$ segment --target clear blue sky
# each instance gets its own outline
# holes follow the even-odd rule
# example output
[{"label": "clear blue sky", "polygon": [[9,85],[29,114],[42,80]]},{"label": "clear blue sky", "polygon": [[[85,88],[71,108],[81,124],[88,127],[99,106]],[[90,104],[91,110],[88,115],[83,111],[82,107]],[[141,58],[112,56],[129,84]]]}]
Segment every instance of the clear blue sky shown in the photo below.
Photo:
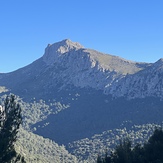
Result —
[{"label": "clear blue sky", "polygon": [[154,62],[163,57],[163,0],[94,0],[96,1],[88,0],[80,0],[82,1],[74,0],[4,0],[0,2],[0,60],[1,58],[0,72],[9,72],[27,65],[40,57],[44,54],[44,50],[48,43],[54,43],[62,40],[68,38],[73,41],[81,43],[85,47],[95,49],[102,52],[119,56],[123,58],[135,61],[150,62]]}]

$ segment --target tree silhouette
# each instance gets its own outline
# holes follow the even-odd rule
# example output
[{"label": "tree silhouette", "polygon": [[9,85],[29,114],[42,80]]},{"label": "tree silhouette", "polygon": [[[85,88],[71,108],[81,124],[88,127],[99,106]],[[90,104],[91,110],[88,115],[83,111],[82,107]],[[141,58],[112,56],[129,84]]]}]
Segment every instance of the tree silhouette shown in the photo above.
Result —
[{"label": "tree silhouette", "polygon": [[154,163],[163,162],[163,130],[158,128],[154,131],[154,134],[150,137],[148,141],[144,146],[145,154],[145,158],[146,158],[145,162],[150,162]]},{"label": "tree silhouette", "polygon": [[120,143],[115,149],[113,153],[109,156],[105,157],[105,158],[109,158],[108,160],[104,159],[102,159],[99,155],[98,158],[99,163],[101,163],[100,160],[103,163],[163,163],[163,129],[161,128],[156,128],[153,134],[149,139],[144,145],[138,144],[134,147],[131,146],[131,141],[128,140],[130,139],[125,139],[124,141],[120,141]]},{"label": "tree silhouette", "polygon": [[12,161],[14,158],[15,162],[21,159],[23,163],[23,157],[22,159],[20,155],[17,155],[17,154],[14,147],[14,143],[16,142],[18,130],[22,120],[21,115],[21,109],[20,105],[16,102],[16,99],[14,95],[9,95],[11,96],[7,96],[4,102],[0,107],[0,162],[3,163],[8,163]]},{"label": "tree silhouette", "polygon": [[123,140],[125,141],[120,141],[120,145],[117,146],[114,152],[111,157],[112,158],[112,162],[117,163],[121,163],[119,162],[124,163],[131,163],[132,161],[132,154],[131,145],[131,141],[128,139]]}]

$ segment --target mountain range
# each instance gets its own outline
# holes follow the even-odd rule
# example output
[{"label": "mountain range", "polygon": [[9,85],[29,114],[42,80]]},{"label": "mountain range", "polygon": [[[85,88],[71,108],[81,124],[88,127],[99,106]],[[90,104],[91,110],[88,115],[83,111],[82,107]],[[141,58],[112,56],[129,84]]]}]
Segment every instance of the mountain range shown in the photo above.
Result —
[{"label": "mountain range", "polygon": [[[163,98],[163,59],[159,59],[156,63],[152,63],[134,62],[115,56],[108,54],[104,54],[95,50],[85,48],[81,45],[68,39],[52,44],[48,44],[42,57],[30,64],[13,72],[0,74],[0,91],[1,95],[7,94],[11,92],[17,95],[27,104],[31,104],[32,109],[29,109],[28,116],[26,109],[24,112],[24,116],[27,124],[28,118],[37,110],[38,119],[28,124],[28,129],[26,126],[26,130],[54,141],[60,145],[64,144],[71,154],[73,153],[72,146],[73,143],[86,138],[91,139],[94,135],[103,133],[104,131],[113,130],[121,127],[125,121],[126,126],[131,128],[134,125],[142,125],[150,123],[158,124],[162,123],[163,111],[162,112]],[[32,103],[37,103],[43,101],[40,108],[34,108]],[[24,108],[28,109],[29,106]]]}]

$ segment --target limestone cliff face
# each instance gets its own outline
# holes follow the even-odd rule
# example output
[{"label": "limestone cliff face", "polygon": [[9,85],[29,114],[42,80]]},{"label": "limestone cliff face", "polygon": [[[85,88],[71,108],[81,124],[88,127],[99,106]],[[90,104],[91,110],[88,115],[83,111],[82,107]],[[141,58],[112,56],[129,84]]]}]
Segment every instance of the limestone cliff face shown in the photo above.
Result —
[{"label": "limestone cliff face", "polygon": [[137,63],[125,60],[116,56],[109,55],[98,52],[94,50],[89,49],[85,49],[83,46],[78,43],[74,43],[69,40],[63,40],[63,41],[50,45],[49,44],[45,50],[45,53],[43,57],[43,61],[49,66],[54,68],[54,71],[52,77],[54,79],[58,78],[63,80],[64,85],[69,84],[73,84],[74,86],[81,87],[89,87],[97,89],[105,90],[105,87],[111,86],[113,82],[125,77],[127,73],[128,74],[131,74],[137,72],[142,69],[143,69],[145,64]]},{"label": "limestone cliff face", "polygon": [[113,84],[113,87],[107,88],[105,90],[106,93],[112,94],[116,97],[126,96],[129,99],[135,98],[139,98],[150,97],[150,96],[163,98],[163,59],[161,59],[155,63],[150,65],[150,66],[145,69],[134,74],[125,76],[126,77],[120,80],[120,81]]},{"label": "limestone cliff face", "polygon": [[60,42],[58,42],[54,44],[48,44],[48,45],[45,50],[45,55],[44,53],[43,59],[46,63],[47,65],[51,65],[57,62],[62,62],[63,55],[67,53],[68,52],[74,51],[75,49],[75,51],[84,47],[78,43],[74,42],[69,41],[71,40],[66,39]]}]

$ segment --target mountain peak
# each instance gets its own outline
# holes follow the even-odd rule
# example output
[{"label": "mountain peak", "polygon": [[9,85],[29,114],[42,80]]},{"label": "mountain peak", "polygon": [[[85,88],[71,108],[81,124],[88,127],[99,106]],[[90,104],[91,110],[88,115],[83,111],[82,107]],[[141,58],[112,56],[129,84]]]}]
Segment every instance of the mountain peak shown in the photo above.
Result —
[{"label": "mountain peak", "polygon": [[162,67],[163,67],[163,58],[161,58],[152,65],[155,67],[159,67],[157,68]]},{"label": "mountain peak", "polygon": [[48,44],[48,45],[45,50],[44,57],[43,55],[43,59],[47,64],[51,64],[54,63],[54,62],[59,56],[72,50],[77,50],[85,47],[83,47],[83,46],[76,42],[73,42],[69,39],[65,39],[61,41],[53,44]]},{"label": "mountain peak", "polygon": [[71,46],[73,46],[77,48],[83,48],[83,46],[77,42],[73,42],[69,39],[65,39],[60,42],[60,43],[64,45]]},{"label": "mountain peak", "polygon": [[163,63],[163,58],[160,58],[157,62]]},{"label": "mountain peak", "polygon": [[69,39],[65,39],[59,42],[57,42],[53,44],[48,44],[47,48],[52,47],[56,49],[56,50],[59,49],[58,51],[61,51],[59,52],[64,53],[68,51],[68,50],[75,49],[79,49],[84,47],[80,44],[76,42],[73,42]]}]

